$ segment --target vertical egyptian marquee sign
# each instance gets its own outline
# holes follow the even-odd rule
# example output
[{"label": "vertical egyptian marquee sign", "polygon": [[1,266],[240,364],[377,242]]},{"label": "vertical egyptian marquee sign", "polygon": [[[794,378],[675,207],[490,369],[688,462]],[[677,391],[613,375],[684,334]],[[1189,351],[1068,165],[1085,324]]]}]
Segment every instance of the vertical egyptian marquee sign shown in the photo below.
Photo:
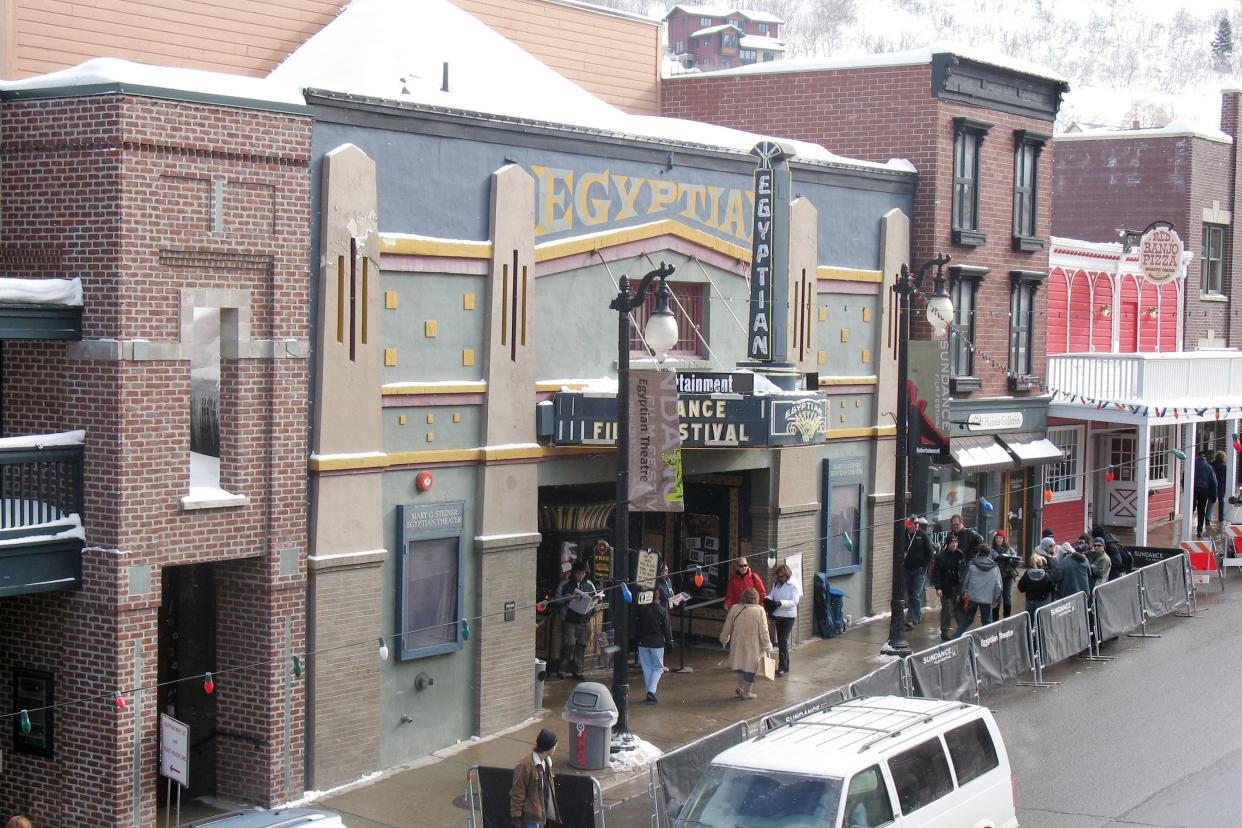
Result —
[{"label": "vertical egyptian marquee sign", "polygon": [[628,442],[629,464],[629,492],[630,510],[637,512],[680,512],[684,510],[681,449],[676,374],[672,371],[636,371],[631,376],[628,401],[631,433]]},{"label": "vertical egyptian marquee sign", "polygon": [[747,352],[749,360],[761,362],[784,362],[787,338],[787,313],[774,306],[774,299],[787,304],[788,274],[789,203],[790,178],[785,149],[775,142],[765,141],[756,145],[750,152],[758,158],[754,179],[754,201],[750,309]]}]

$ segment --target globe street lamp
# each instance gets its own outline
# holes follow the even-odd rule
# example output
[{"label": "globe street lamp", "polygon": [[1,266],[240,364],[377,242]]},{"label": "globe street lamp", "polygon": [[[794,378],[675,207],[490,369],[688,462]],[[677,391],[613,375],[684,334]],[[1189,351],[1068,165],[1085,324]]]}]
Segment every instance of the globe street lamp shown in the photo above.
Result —
[{"label": "globe street lamp", "polygon": [[898,297],[898,374],[894,490],[894,527],[891,596],[891,613],[889,639],[882,649],[883,654],[905,656],[912,652],[904,636],[905,610],[904,559],[907,542],[905,518],[910,514],[906,504],[909,443],[909,397],[908,393],[910,324],[912,295],[920,290],[927,272],[935,266],[934,295],[927,301],[927,320],[936,339],[943,338],[953,317],[953,304],[945,289],[944,265],[952,258],[940,253],[936,258],[924,263],[914,275],[904,263],[893,287]]},{"label": "globe street lamp", "polygon": [[[638,284],[635,294],[631,297],[629,277],[622,275],[619,281],[619,292],[609,306],[618,312],[617,371],[618,375],[616,461],[617,474],[614,534],[613,577],[619,584],[629,579],[629,459],[628,454],[629,432],[629,380],[630,368],[631,312],[643,305],[653,281],[659,279],[655,308],[644,328],[643,339],[661,363],[678,341],[678,325],[669,308],[670,291],[666,280],[675,270],[674,266],[662,262],[659,268],[646,274]],[[628,733],[628,699],[629,617],[628,606],[617,596],[614,618],[617,651],[614,657],[612,691],[618,712],[617,734]]]}]

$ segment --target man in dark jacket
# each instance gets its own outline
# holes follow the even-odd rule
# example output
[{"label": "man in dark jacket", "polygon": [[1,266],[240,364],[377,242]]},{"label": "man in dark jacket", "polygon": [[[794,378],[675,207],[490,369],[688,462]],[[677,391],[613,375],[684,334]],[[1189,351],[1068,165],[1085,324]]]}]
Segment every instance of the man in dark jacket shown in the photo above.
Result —
[{"label": "man in dark jacket", "polygon": [[652,704],[657,702],[656,693],[660,679],[664,672],[664,649],[672,647],[671,619],[663,603],[663,597],[659,590],[641,592],[639,597],[637,635],[639,661],[643,671],[647,703]]},{"label": "man in dark jacket", "polygon": [[1057,565],[1057,598],[1061,599],[1082,592],[1090,594],[1091,567],[1085,549],[1076,546],[1065,554]]},{"label": "man in dark jacket", "polygon": [[563,670],[567,667],[575,680],[584,680],[583,670],[587,645],[591,635],[591,622],[595,609],[596,586],[587,578],[588,569],[585,560],[578,560],[573,566],[570,578],[561,584],[556,595],[563,605],[562,644],[561,670],[558,670],[558,676],[563,677]]},{"label": "man in dark jacket", "polygon": [[958,540],[959,548],[965,560],[969,560],[979,553],[986,551],[987,543],[979,533],[965,525],[961,514],[954,514],[950,520],[950,530],[949,534]]},{"label": "man in dark jacket", "polygon": [[538,735],[533,752],[524,756],[515,766],[510,795],[510,817],[513,828],[527,828],[531,826],[543,826],[550,822],[559,822],[560,814],[555,797],[555,780],[552,771],[551,756],[557,744],[556,734],[543,728]]},{"label": "man in dark jacket", "polygon": [[940,621],[941,639],[949,640],[960,621],[961,578],[964,560],[957,538],[951,534],[946,539],[943,549],[936,555],[931,572],[932,584],[941,600]]},{"label": "man in dark jacket", "polygon": [[1215,475],[1217,483],[1216,496],[1216,518],[1218,523],[1222,524],[1221,528],[1223,532],[1224,509],[1225,500],[1229,493],[1227,489],[1228,479],[1227,462],[1225,452],[1217,450],[1210,464]]},{"label": "man in dark jacket", "polygon": [[1194,507],[1196,515],[1196,537],[1202,539],[1205,520],[1210,514],[1212,504],[1216,499],[1218,484],[1214,470],[1208,461],[1209,451],[1204,451],[1196,458],[1194,465]]},{"label": "man in dark jacket", "polygon": [[927,521],[926,517],[919,517],[913,529],[907,528],[904,562],[904,574],[907,603],[907,615],[905,627],[908,631],[920,623],[925,593],[927,571],[933,555],[932,543],[926,532]]},{"label": "man in dark jacket", "polygon": [[1002,591],[1002,578],[997,564],[988,554],[979,554],[968,560],[962,586],[963,596],[967,603],[955,636],[960,637],[968,630],[977,611],[984,626],[992,622],[993,612],[1000,602]]}]

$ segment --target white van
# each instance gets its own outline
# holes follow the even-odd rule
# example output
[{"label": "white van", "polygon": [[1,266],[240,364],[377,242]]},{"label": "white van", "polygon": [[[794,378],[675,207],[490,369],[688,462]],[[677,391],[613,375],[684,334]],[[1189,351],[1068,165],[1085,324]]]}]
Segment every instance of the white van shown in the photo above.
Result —
[{"label": "white van", "polygon": [[1008,757],[995,721],[987,708],[969,704],[914,698],[886,696],[852,699],[796,720],[734,746],[716,756],[677,817],[676,828],[996,828],[1016,828],[1015,793]]}]

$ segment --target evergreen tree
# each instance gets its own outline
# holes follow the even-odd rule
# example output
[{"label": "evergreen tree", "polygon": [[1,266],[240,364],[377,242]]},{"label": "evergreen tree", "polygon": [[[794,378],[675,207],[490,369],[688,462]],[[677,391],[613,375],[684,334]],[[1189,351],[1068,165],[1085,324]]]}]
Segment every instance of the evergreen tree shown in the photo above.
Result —
[{"label": "evergreen tree", "polygon": [[1232,57],[1233,53],[1232,28],[1228,17],[1222,14],[1219,18],[1216,33],[1211,45],[1212,61],[1213,68],[1217,73],[1225,74],[1232,71]]}]

